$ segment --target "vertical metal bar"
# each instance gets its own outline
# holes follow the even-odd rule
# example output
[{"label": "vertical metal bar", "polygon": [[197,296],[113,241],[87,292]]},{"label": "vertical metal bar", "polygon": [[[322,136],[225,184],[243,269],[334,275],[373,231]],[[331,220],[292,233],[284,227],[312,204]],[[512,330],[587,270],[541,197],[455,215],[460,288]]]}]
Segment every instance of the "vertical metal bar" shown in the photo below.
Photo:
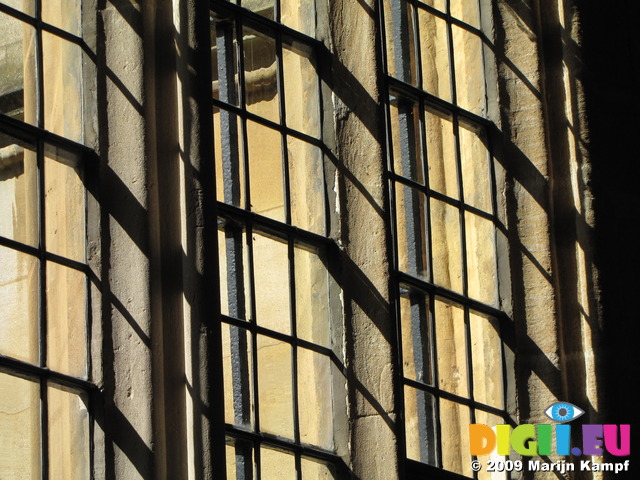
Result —
[{"label": "vertical metal bar", "polygon": [[[431,346],[432,364],[434,365],[433,372],[433,384],[438,392],[440,391],[439,379],[439,375],[437,363],[437,342],[435,341],[437,337],[437,327],[436,327],[438,319],[435,314],[435,296],[431,294],[429,296],[429,306],[431,318]],[[434,417],[435,429],[436,457],[435,466],[442,467],[443,463],[442,458],[442,430],[440,418],[440,395],[436,395],[435,400]]]},{"label": "vertical metal bar", "polygon": [[395,58],[396,74],[397,78],[403,82],[411,84],[411,68],[410,61],[405,61],[406,56],[410,59],[409,48],[410,50],[409,33],[409,22],[405,0],[391,0],[392,18],[392,28]]},{"label": "vertical metal bar", "polygon": [[[286,103],[284,91],[284,57],[282,36],[279,32],[275,37],[276,49],[276,69],[277,81],[276,83],[279,102],[278,106],[281,124],[286,126]],[[291,224],[291,207],[290,190],[289,163],[287,143],[287,134],[280,135],[281,149],[283,181],[284,196],[285,218],[285,223]]]},{"label": "vertical metal bar", "polygon": [[42,4],[42,0],[35,0],[35,11],[36,29],[35,33],[36,37],[35,51],[36,63],[35,73],[36,81],[36,125],[40,128],[45,128],[44,115],[44,100],[43,47],[42,18],[41,20]]},{"label": "vertical metal bar", "polygon": [[49,422],[48,407],[48,390],[47,381],[44,377],[40,377],[40,412],[41,422],[40,426],[41,444],[41,469],[42,467],[41,476],[42,480],[48,480],[49,476],[49,443],[48,426]]},{"label": "vertical metal bar", "polygon": [[[253,374],[252,378],[253,382],[253,391],[254,417],[255,431],[260,432],[260,412],[259,383],[258,379],[260,366],[258,363],[258,336],[254,327],[252,338],[252,366]],[[250,296],[250,301],[252,316],[250,322],[253,327],[257,326],[255,288],[255,280],[253,246],[253,232],[252,225],[248,223],[246,236],[248,260],[249,286],[248,292]],[[257,474],[257,479],[260,480],[261,476],[261,468],[260,445],[256,445],[254,455]]]},{"label": "vertical metal bar", "polygon": [[292,339],[292,355],[291,359],[292,379],[292,388],[294,439],[296,443],[300,443],[299,412],[298,385],[298,353],[296,307],[296,296],[295,291],[296,287],[295,276],[295,250],[293,237],[289,236],[287,240],[288,244],[289,274],[290,322],[290,326]]}]

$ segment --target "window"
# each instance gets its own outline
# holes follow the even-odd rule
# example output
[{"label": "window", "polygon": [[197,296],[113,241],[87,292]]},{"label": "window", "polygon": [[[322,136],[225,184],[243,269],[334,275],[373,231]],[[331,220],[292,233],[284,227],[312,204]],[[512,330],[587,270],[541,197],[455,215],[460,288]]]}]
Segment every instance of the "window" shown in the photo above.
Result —
[{"label": "window", "polygon": [[6,1],[0,3],[0,30],[4,33],[0,42],[0,222],[0,297],[3,306],[0,312],[0,471],[9,478],[91,478],[93,456],[90,447],[93,425],[90,395],[97,389],[92,382],[90,276],[86,249],[87,213],[91,200],[87,192],[87,175],[94,158],[91,150],[79,144],[89,138],[83,123],[85,74],[80,3],[75,1],[40,2]]},{"label": "window", "polygon": [[407,471],[412,472],[422,463],[474,478],[491,474],[471,472],[468,425],[474,423],[493,425],[507,422],[506,402],[507,356],[503,344],[508,322],[500,307],[500,286],[498,280],[497,234],[503,227],[497,215],[496,170],[491,145],[491,124],[486,118],[487,107],[480,8],[477,0],[419,2],[400,0],[385,0],[381,23],[385,36],[388,97],[387,108],[388,164],[395,239],[396,313],[398,320],[398,343],[403,402],[405,455],[408,460]]},{"label": "window", "polygon": [[240,7],[223,1],[212,4],[211,28],[213,79],[214,133],[219,223],[219,253],[221,290],[225,417],[227,437],[226,460],[228,478],[296,478],[300,479],[337,478],[344,466],[345,434],[346,412],[341,293],[335,277],[337,248],[331,237],[332,193],[327,187],[333,174],[326,161],[322,136],[323,102],[318,62],[321,44],[315,40],[315,16],[313,3],[246,1]]}]

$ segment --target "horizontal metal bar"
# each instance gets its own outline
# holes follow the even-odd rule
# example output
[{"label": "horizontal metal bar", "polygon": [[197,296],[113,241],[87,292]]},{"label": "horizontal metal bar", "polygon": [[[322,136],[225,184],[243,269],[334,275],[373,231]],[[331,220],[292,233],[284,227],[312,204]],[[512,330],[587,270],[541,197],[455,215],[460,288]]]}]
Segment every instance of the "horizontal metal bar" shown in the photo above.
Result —
[{"label": "horizontal metal bar", "polygon": [[261,444],[265,444],[271,447],[289,452],[296,453],[311,458],[324,461],[340,467],[346,468],[344,461],[341,457],[330,451],[318,447],[303,443],[297,443],[289,439],[265,433],[258,433],[241,429],[234,425],[229,424],[225,424],[225,429],[228,436],[255,443]]},{"label": "horizontal metal bar", "polygon": [[338,248],[334,240],[308,231],[295,226],[289,225],[267,217],[262,216],[254,212],[251,212],[238,207],[218,202],[218,216],[245,223],[250,224],[259,231],[271,234],[285,240],[290,237],[297,241],[308,244],[312,246],[330,248]]},{"label": "horizontal metal bar", "polygon": [[[228,1],[220,0],[210,0],[210,4],[211,10],[224,15],[242,17],[244,24],[250,24],[249,26],[264,33],[275,32],[281,35],[291,37],[293,40],[305,43],[317,48],[324,48],[324,44],[320,41],[283,24],[277,22],[245,8],[239,6]],[[268,31],[261,31],[264,29]]]},{"label": "horizontal metal bar", "polygon": [[55,383],[73,388],[77,388],[89,392],[99,390],[98,386],[85,379],[75,377],[51,370],[45,367],[41,367],[0,354],[0,371],[8,371],[46,379]]},{"label": "horizontal metal bar", "polygon": [[35,126],[14,119],[3,114],[0,114],[0,130],[1,132],[15,137],[19,139],[33,144],[34,149],[39,139],[42,139],[45,143],[68,151],[79,156],[85,161],[97,162],[99,160],[98,156],[91,148]]},{"label": "horizontal metal bar", "polygon": [[385,78],[391,95],[399,95],[411,98],[417,102],[420,98],[425,102],[425,106],[431,107],[445,114],[456,114],[470,122],[475,123],[479,126],[492,127],[494,123],[489,120],[464,109],[454,104],[409,84],[388,75]]},{"label": "horizontal metal bar", "polygon": [[397,271],[395,273],[397,283],[406,283],[417,289],[452,301],[472,310],[489,315],[498,319],[508,319],[507,314],[497,308],[467,297],[461,294],[445,288],[430,283],[415,277],[405,272]]},{"label": "horizontal metal bar", "polygon": [[430,393],[440,398],[448,400],[479,410],[501,417],[508,417],[508,411],[488,405],[482,403],[441,389],[435,386],[422,383],[405,377],[403,381],[405,385],[426,392]]}]

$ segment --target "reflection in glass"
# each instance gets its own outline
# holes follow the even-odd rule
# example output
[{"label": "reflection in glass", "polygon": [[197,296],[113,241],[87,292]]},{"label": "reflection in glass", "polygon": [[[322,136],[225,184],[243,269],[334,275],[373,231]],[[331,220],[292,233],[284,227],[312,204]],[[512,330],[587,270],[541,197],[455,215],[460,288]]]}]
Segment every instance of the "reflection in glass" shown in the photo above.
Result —
[{"label": "reflection in glass", "polygon": [[281,136],[278,132],[250,120],[247,124],[251,210],[262,215],[284,222],[285,218],[283,169],[282,164]]},{"label": "reflection in glass", "polygon": [[432,250],[434,283],[438,285],[461,293],[463,289],[462,274],[462,259],[460,221],[460,214],[457,208],[438,200],[430,199],[431,213]]},{"label": "reflection in glass", "polygon": [[469,397],[468,383],[466,337],[466,331],[463,307],[436,297],[435,306],[435,320],[436,342],[438,373],[439,387],[448,392],[465,397]]},{"label": "reflection in glass", "polygon": [[289,171],[289,182],[290,188],[289,201],[291,209],[291,224],[301,228],[321,235],[325,234],[325,208],[324,204],[325,196],[324,168],[322,151],[317,147],[292,137],[288,135],[287,140]]},{"label": "reflection in glass", "polygon": [[224,376],[225,408],[225,423],[246,427],[252,427],[254,408],[252,391],[253,379],[253,372],[251,360],[253,351],[251,334],[244,329],[222,323],[223,368]]},{"label": "reflection in glass", "polygon": [[292,41],[283,45],[284,91],[286,110],[286,120],[287,126],[298,131],[314,137],[320,137],[320,102],[319,81],[314,59],[310,48],[299,42]]},{"label": "reflection in glass", "polygon": [[293,422],[293,411],[291,347],[285,343],[259,334],[257,341],[258,347],[258,385],[260,425],[261,431],[290,438],[293,438],[294,429]]},{"label": "reflection in glass", "polygon": [[406,444],[406,454],[408,458],[414,460],[435,465],[437,461],[436,452],[436,444],[437,440],[436,433],[435,410],[436,402],[434,396],[429,393],[411,387],[405,386],[404,393],[405,426]]},{"label": "reflection in glass", "polygon": [[396,211],[397,233],[398,266],[400,270],[420,278],[427,279],[428,271],[427,230],[427,220],[426,195],[422,192],[396,182]]},{"label": "reflection in glass", "polygon": [[250,28],[245,27],[243,31],[244,63],[246,106],[248,111],[275,122],[279,122],[279,104],[277,88],[277,67],[275,41],[274,39]]},{"label": "reflection in glass", "polygon": [[400,304],[400,311],[402,338],[403,373],[405,377],[428,385],[432,384],[431,349],[431,318],[429,300],[427,296],[421,292],[413,291],[405,287],[401,287]]}]

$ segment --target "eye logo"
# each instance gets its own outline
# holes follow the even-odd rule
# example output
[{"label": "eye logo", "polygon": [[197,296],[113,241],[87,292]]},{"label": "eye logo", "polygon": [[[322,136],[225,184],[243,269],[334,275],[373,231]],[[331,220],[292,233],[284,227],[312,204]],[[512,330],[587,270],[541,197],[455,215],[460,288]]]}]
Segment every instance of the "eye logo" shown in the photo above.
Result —
[{"label": "eye logo", "polygon": [[555,421],[560,423],[564,423],[569,422],[579,417],[585,413],[582,409],[570,403],[566,402],[558,402],[553,404],[546,409],[544,413],[551,419]]}]

